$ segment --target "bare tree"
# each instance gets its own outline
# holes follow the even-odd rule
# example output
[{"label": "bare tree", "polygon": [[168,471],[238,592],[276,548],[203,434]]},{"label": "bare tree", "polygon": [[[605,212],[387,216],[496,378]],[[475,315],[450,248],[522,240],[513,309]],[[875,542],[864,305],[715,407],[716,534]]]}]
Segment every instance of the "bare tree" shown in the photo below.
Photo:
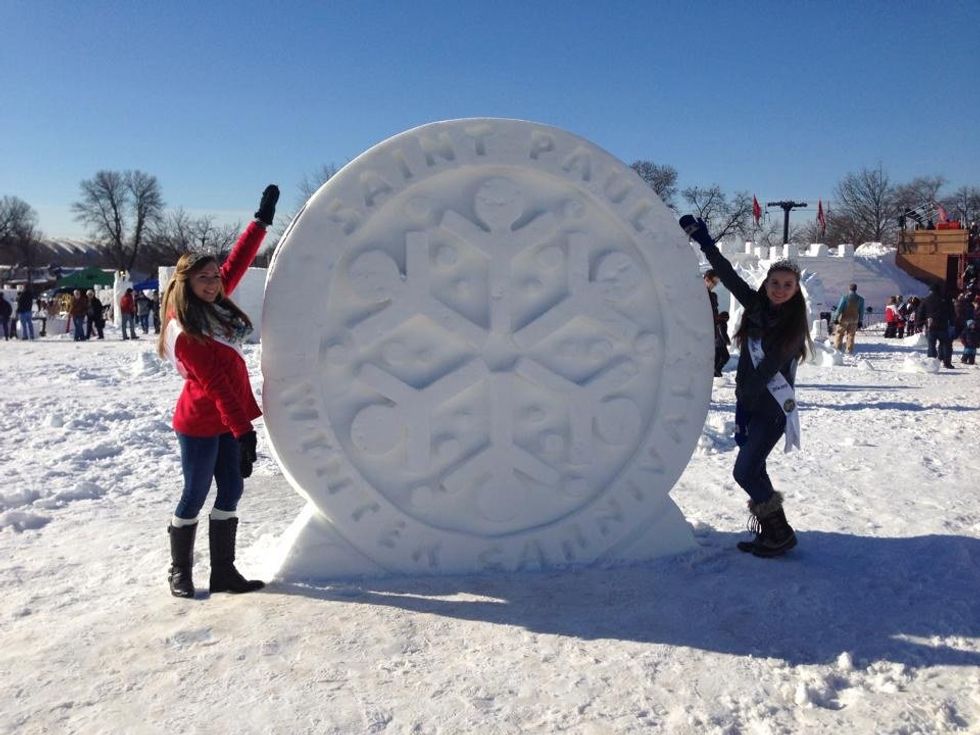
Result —
[{"label": "bare tree", "polygon": [[947,181],[943,176],[938,175],[934,176],[922,176],[914,178],[910,183],[896,185],[893,192],[895,205],[903,211],[907,208],[914,209],[922,205],[931,205],[938,200],[938,192]]},{"label": "bare tree", "polygon": [[38,265],[38,255],[42,247],[42,235],[38,227],[38,217],[36,211],[26,202],[14,196],[4,196],[0,203],[0,251],[3,257],[26,267],[30,281],[32,269]]},{"label": "bare tree", "polygon": [[260,267],[267,266],[276,247],[292,221],[300,214],[306,203],[321,186],[332,178],[340,170],[334,163],[322,164],[311,174],[305,174],[297,186],[298,194],[294,208],[290,211],[277,216],[274,227],[270,230],[268,244],[256,258],[255,264]]},{"label": "bare tree", "polygon": [[636,160],[630,166],[654,191],[670,209],[675,209],[674,201],[677,191],[678,171],[671,165],[659,165],[647,160]]},{"label": "bare tree", "polygon": [[160,220],[164,207],[159,184],[155,176],[136,170],[120,171],[98,171],[92,179],[81,181],[81,199],[71,205],[77,220],[85,224],[113,266],[122,270],[131,270],[136,262],[141,249]]},{"label": "bare tree", "polygon": [[692,186],[684,189],[681,194],[685,202],[696,211],[698,217],[704,219],[713,237],[720,240],[730,235],[755,239],[755,235],[759,233],[759,228],[755,228],[752,223],[752,196],[746,192],[737,192],[730,200],[717,184],[709,187]]},{"label": "bare tree", "polygon": [[828,219],[828,230],[832,229],[839,242],[848,242],[858,245],[867,241],[882,242],[894,241],[897,228],[897,217],[899,210],[888,177],[880,164],[876,169],[863,169],[856,173],[848,173],[837,185],[835,207]]},{"label": "bare tree", "polygon": [[216,225],[214,216],[206,215],[195,218],[188,215],[182,207],[164,214],[148,241],[147,254],[155,260],[155,265],[173,265],[181,255],[187,252],[214,254],[219,260],[223,260],[230,251],[241,229],[240,223],[228,225]]},{"label": "bare tree", "polygon": [[963,186],[955,191],[953,195],[943,200],[943,204],[949,214],[959,221],[968,225],[980,219],[980,188]]}]

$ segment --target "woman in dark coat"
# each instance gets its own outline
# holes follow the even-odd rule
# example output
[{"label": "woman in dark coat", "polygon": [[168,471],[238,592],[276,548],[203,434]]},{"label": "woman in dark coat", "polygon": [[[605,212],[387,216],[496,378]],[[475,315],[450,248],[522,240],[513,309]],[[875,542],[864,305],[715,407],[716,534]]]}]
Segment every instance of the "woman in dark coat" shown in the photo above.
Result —
[{"label": "woman in dark coat", "polygon": [[687,215],[681,219],[681,226],[700,246],[715,274],[745,309],[735,337],[740,352],[735,379],[736,411],[736,441],[740,448],[733,472],[734,479],[750,497],[748,505],[756,535],[752,541],[738,543],[738,549],[762,557],[780,556],[797,545],[797,539],[785,516],[782,494],[775,491],[766,469],[766,460],[782,436],[786,435],[786,451],[799,444],[799,422],[793,386],[798,362],[812,346],[809,335],[806,306],[800,287],[800,272],[796,264],[786,260],[776,262],[770,268],[762,285],[756,290],[738,275],[731,264],[719,251],[703,220]]},{"label": "woman in dark coat", "polygon": [[91,338],[93,333],[97,333],[99,340],[104,339],[104,330],[105,322],[104,309],[103,305],[96,295],[94,290],[91,289],[87,291],[88,301],[88,313],[87,338]]}]

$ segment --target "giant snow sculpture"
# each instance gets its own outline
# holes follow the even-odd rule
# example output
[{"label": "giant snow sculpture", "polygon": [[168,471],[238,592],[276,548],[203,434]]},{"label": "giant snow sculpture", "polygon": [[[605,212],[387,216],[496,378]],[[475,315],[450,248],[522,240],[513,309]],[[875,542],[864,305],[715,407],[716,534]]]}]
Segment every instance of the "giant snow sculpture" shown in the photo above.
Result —
[{"label": "giant snow sculpture", "polygon": [[627,166],[586,140],[552,127],[517,120],[469,119],[428,124],[383,141],[343,168],[310,199],[283,238],[269,271],[262,324],[265,421],[274,451],[287,478],[309,503],[287,533],[278,575],[285,579],[329,579],[355,575],[428,574],[543,568],[650,558],[691,548],[693,535],[667,493],[687,464],[703,427],[710,395],[713,351],[710,308],[692,251],[673,214]]}]

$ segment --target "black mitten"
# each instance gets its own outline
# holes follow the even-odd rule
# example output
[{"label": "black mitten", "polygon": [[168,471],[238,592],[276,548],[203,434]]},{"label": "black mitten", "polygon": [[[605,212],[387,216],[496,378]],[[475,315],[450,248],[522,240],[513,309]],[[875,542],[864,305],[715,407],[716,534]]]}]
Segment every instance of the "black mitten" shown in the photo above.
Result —
[{"label": "black mitten", "polygon": [[263,192],[259,208],[255,213],[254,217],[267,226],[271,226],[274,218],[276,206],[280,193],[278,187],[273,184],[269,184]]},{"label": "black mitten", "polygon": [[240,470],[242,478],[247,478],[251,476],[254,463],[257,458],[257,436],[254,430],[252,430],[238,438],[240,446]]},{"label": "black mitten", "polygon": [[682,228],[689,237],[699,243],[702,249],[714,245],[715,241],[711,238],[706,225],[703,219],[694,217],[688,214],[681,217],[679,223]]}]

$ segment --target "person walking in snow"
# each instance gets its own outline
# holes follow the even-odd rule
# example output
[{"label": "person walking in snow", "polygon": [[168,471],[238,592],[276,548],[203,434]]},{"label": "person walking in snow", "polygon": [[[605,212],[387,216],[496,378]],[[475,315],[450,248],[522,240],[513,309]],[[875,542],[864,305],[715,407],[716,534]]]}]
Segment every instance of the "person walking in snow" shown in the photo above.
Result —
[{"label": "person walking in snow", "polygon": [[921,301],[919,297],[915,296],[910,296],[899,308],[899,314],[905,319],[906,325],[906,336],[912,336],[916,334],[921,330],[920,326],[916,320],[916,314]]},{"label": "person walking in snow", "polygon": [[90,338],[96,333],[99,340],[104,339],[104,330],[105,322],[104,307],[100,299],[98,299],[93,289],[87,290],[88,302],[88,314],[86,338]]},{"label": "person walking in snow", "polygon": [[85,332],[85,319],[88,313],[88,298],[79,288],[73,291],[71,304],[69,308],[69,314],[71,318],[73,327],[73,337],[74,341],[83,341],[87,339]]},{"label": "person walking in snow", "polygon": [[21,340],[35,340],[35,332],[33,324],[33,318],[34,296],[30,285],[24,285],[18,293],[16,304],[16,311],[21,329]]},{"label": "person walking in snow", "polygon": [[[127,288],[119,303],[121,322],[122,340],[130,339],[134,340],[138,339],[135,330],[136,309],[134,296],[132,288]],[[131,336],[127,337],[127,325]]]},{"label": "person walking in snow", "polygon": [[894,295],[888,298],[885,308],[885,316],[886,328],[884,334],[884,338],[901,338],[904,334],[904,320],[900,314],[897,306],[899,298]]},{"label": "person walking in snow", "polygon": [[181,497],[168,527],[172,557],[168,577],[171,594],[178,597],[194,597],[195,591],[192,576],[193,554],[198,518],[214,479],[218,491],[209,520],[209,544],[211,559],[210,592],[246,593],[263,588],[263,581],[245,579],[234,566],[237,525],[237,507],[256,458],[256,434],[251,422],[262,415],[253,394],[241,345],[254,328],[248,316],[229,298],[254,259],[268,227],[272,225],[280,190],[271,184],[264,190],[256,217],[243,232],[221,266],[213,255],[187,253],[180,257],[162,299],[163,326],[158,341],[158,354],[172,361],[185,380],[173,419],[181,454],[184,483]]},{"label": "person walking in snow", "polygon": [[144,292],[141,290],[135,299],[137,318],[142,330],[143,334],[148,334],[149,330],[149,324],[152,307],[152,302]]},{"label": "person walking in snow", "polygon": [[13,311],[13,307],[11,303],[7,301],[4,295],[0,292],[0,325],[2,325],[3,336],[5,341],[9,340],[11,335],[11,318]]},{"label": "person walking in snow", "polygon": [[735,335],[735,342],[740,351],[735,380],[736,410],[736,439],[739,449],[732,475],[749,496],[748,507],[752,517],[753,541],[738,542],[737,549],[762,557],[780,556],[796,546],[797,538],[785,515],[782,494],[775,491],[766,469],[767,458],[782,436],[786,436],[786,451],[799,446],[799,420],[793,387],[798,363],[812,346],[808,328],[806,306],[800,287],[800,269],[790,260],[780,260],[771,265],[761,286],[756,290],[738,275],[731,264],[719,251],[703,220],[686,215],[679,222],[690,238],[696,241],[722,283],[744,307],[744,314]]},{"label": "person walking in snow", "polygon": [[709,269],[702,275],[708,294],[713,316],[715,353],[714,364],[714,377],[722,377],[722,369],[730,358],[730,354],[727,346],[730,342],[727,332],[728,312],[719,313],[718,297],[714,290],[720,281],[712,269]]},{"label": "person walking in snow", "polygon": [[961,361],[966,364],[975,365],[975,360],[977,348],[980,344],[980,322],[975,318],[967,320],[960,334],[960,339],[963,346]]},{"label": "person walking in snow", "polygon": [[857,285],[853,283],[849,287],[849,292],[842,296],[836,308],[836,316],[835,320],[838,326],[835,332],[835,349],[840,351],[846,336],[846,350],[848,354],[853,354],[856,331],[863,327],[863,319],[865,304],[863,297],[857,294]]},{"label": "person walking in snow", "polygon": [[927,357],[938,358],[947,369],[953,369],[952,358],[952,352],[953,306],[939,283],[933,283],[930,287],[929,293],[921,302],[917,311],[916,321],[925,330],[927,339]]}]

